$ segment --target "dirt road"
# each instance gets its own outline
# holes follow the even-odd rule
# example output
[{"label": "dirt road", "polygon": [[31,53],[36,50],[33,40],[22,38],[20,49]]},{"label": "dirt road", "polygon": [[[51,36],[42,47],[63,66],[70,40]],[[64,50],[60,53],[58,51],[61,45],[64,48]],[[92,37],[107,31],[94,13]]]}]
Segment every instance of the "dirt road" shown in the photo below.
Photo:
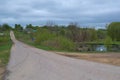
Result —
[{"label": "dirt road", "polygon": [[99,63],[91,62],[85,60],[75,59],[63,56],[61,56],[57,54],[32,47],[22,43],[16,40],[14,36],[13,32],[10,32],[12,41],[13,39],[14,44],[11,51],[11,55],[9,63],[7,67],[7,71],[6,73],[5,80],[120,80],[120,67],[116,66],[115,66],[104,64]]}]

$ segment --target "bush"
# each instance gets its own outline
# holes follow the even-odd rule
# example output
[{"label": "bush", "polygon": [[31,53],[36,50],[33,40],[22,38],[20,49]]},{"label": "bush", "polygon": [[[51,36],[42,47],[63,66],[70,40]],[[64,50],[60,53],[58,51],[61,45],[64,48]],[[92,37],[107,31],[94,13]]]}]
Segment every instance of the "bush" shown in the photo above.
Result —
[{"label": "bush", "polygon": [[106,46],[109,51],[112,46],[112,40],[108,35],[104,41],[104,45]]},{"label": "bush", "polygon": [[64,37],[61,36],[57,37],[56,37],[53,39],[42,42],[44,43],[41,44],[49,47],[53,47],[61,50],[74,50],[75,48],[75,46],[74,42],[73,42],[70,40]]},{"label": "bush", "polygon": [[61,49],[66,50],[73,50],[75,47],[74,43],[69,39],[68,39],[64,37],[58,37],[58,40],[60,44],[61,48]]},{"label": "bush", "polygon": [[47,29],[42,29],[40,30],[39,30],[36,32],[35,41],[36,44],[40,44],[45,41],[48,40],[49,40],[55,37],[55,35],[50,33]]},{"label": "bush", "polygon": [[37,30],[35,39],[35,43],[40,45],[49,47],[50,49],[50,47],[55,49],[62,50],[69,50],[67,51],[71,50],[74,50],[75,47],[74,42],[73,42],[69,39],[60,35],[56,35],[56,34],[50,32],[49,30],[45,29],[41,29]]},{"label": "bush", "polygon": [[3,35],[5,36],[0,36],[0,43],[2,43],[6,42],[10,40],[10,38],[8,34]]}]

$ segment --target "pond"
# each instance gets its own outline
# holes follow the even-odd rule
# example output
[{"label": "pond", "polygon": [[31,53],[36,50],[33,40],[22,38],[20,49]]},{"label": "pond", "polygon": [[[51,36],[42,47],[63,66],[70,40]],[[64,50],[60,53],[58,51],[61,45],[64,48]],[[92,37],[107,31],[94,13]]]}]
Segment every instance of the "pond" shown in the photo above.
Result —
[{"label": "pond", "polygon": [[107,51],[107,47],[106,49],[105,45],[96,45],[95,50],[96,51],[101,51],[99,52],[106,51]]},{"label": "pond", "polygon": [[108,49],[107,48],[104,44],[87,44],[83,43],[79,43],[75,45],[77,45],[77,50],[82,52],[86,51],[85,52],[89,51],[87,52],[91,51],[104,52],[109,51],[107,50],[114,52],[120,52],[120,44],[110,44],[111,47]]}]

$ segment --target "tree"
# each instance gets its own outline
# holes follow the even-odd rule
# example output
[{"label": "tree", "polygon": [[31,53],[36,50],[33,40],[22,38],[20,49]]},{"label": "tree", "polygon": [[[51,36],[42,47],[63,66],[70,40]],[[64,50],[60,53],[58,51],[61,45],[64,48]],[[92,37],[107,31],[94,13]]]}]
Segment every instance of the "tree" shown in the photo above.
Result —
[{"label": "tree", "polygon": [[82,28],[80,31],[80,40],[81,42],[85,41],[89,41],[88,37],[89,37],[90,34],[89,33],[87,28]]},{"label": "tree", "polygon": [[77,23],[70,23],[68,26],[69,32],[70,30],[69,34],[70,38],[75,42],[80,42],[81,41],[80,34],[80,28],[77,27]]},{"label": "tree", "polygon": [[33,29],[33,28],[32,24],[27,24],[29,25],[26,25],[27,30],[29,28]]},{"label": "tree", "polygon": [[[58,29],[57,27],[59,26],[54,24],[56,23],[52,21],[47,21],[46,25],[45,25],[48,30],[52,33]],[[56,28],[55,29],[55,27],[56,27]]]},{"label": "tree", "polygon": [[87,40],[90,41],[96,41],[98,39],[97,35],[97,31],[93,28],[88,29],[89,33],[86,35],[89,35]]},{"label": "tree", "polygon": [[2,30],[2,25],[0,25],[0,33]]},{"label": "tree", "polygon": [[108,25],[107,30],[108,34],[112,39],[112,40],[116,41],[120,41],[120,22],[112,22],[112,23]]},{"label": "tree", "polygon": [[98,39],[102,40],[106,38],[107,34],[107,30],[103,29],[98,29],[97,31],[97,35]]},{"label": "tree", "polygon": [[2,26],[2,30],[4,31],[9,30],[12,28],[6,23],[5,22]]},{"label": "tree", "polygon": [[15,24],[15,30],[17,30],[22,31],[23,29],[23,27],[19,24]]}]

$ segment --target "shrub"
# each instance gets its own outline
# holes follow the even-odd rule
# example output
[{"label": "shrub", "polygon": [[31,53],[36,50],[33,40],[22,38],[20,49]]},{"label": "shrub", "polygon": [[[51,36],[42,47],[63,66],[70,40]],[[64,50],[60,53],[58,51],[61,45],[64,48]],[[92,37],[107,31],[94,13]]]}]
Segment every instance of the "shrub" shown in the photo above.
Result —
[{"label": "shrub", "polygon": [[61,36],[62,37],[58,37],[58,40],[61,47],[61,49],[66,50],[73,50],[75,47],[74,42],[71,41],[71,40]]},{"label": "shrub", "polygon": [[5,43],[10,40],[10,38],[8,34],[7,34],[3,36],[0,36],[0,44],[3,43]]},{"label": "shrub", "polygon": [[44,41],[49,40],[55,37],[55,35],[50,33],[47,29],[43,29],[39,30],[36,32],[35,41],[36,44],[40,44]]},{"label": "shrub", "polygon": [[66,38],[62,36],[58,36],[60,37],[56,37],[53,39],[44,41],[44,42],[41,44],[49,47],[53,47],[61,50],[74,50],[75,49],[75,45],[74,42],[70,41],[72,40]]},{"label": "shrub", "polygon": [[112,40],[108,35],[104,41],[104,44],[107,48],[109,51],[112,46],[111,43],[112,45]]},{"label": "shrub", "polygon": [[74,50],[75,47],[74,42],[73,42],[69,39],[65,37],[58,35],[55,34],[50,32],[49,30],[45,29],[40,29],[38,30],[37,30],[35,38],[35,43],[41,45],[49,47],[56,49],[63,50]]}]

